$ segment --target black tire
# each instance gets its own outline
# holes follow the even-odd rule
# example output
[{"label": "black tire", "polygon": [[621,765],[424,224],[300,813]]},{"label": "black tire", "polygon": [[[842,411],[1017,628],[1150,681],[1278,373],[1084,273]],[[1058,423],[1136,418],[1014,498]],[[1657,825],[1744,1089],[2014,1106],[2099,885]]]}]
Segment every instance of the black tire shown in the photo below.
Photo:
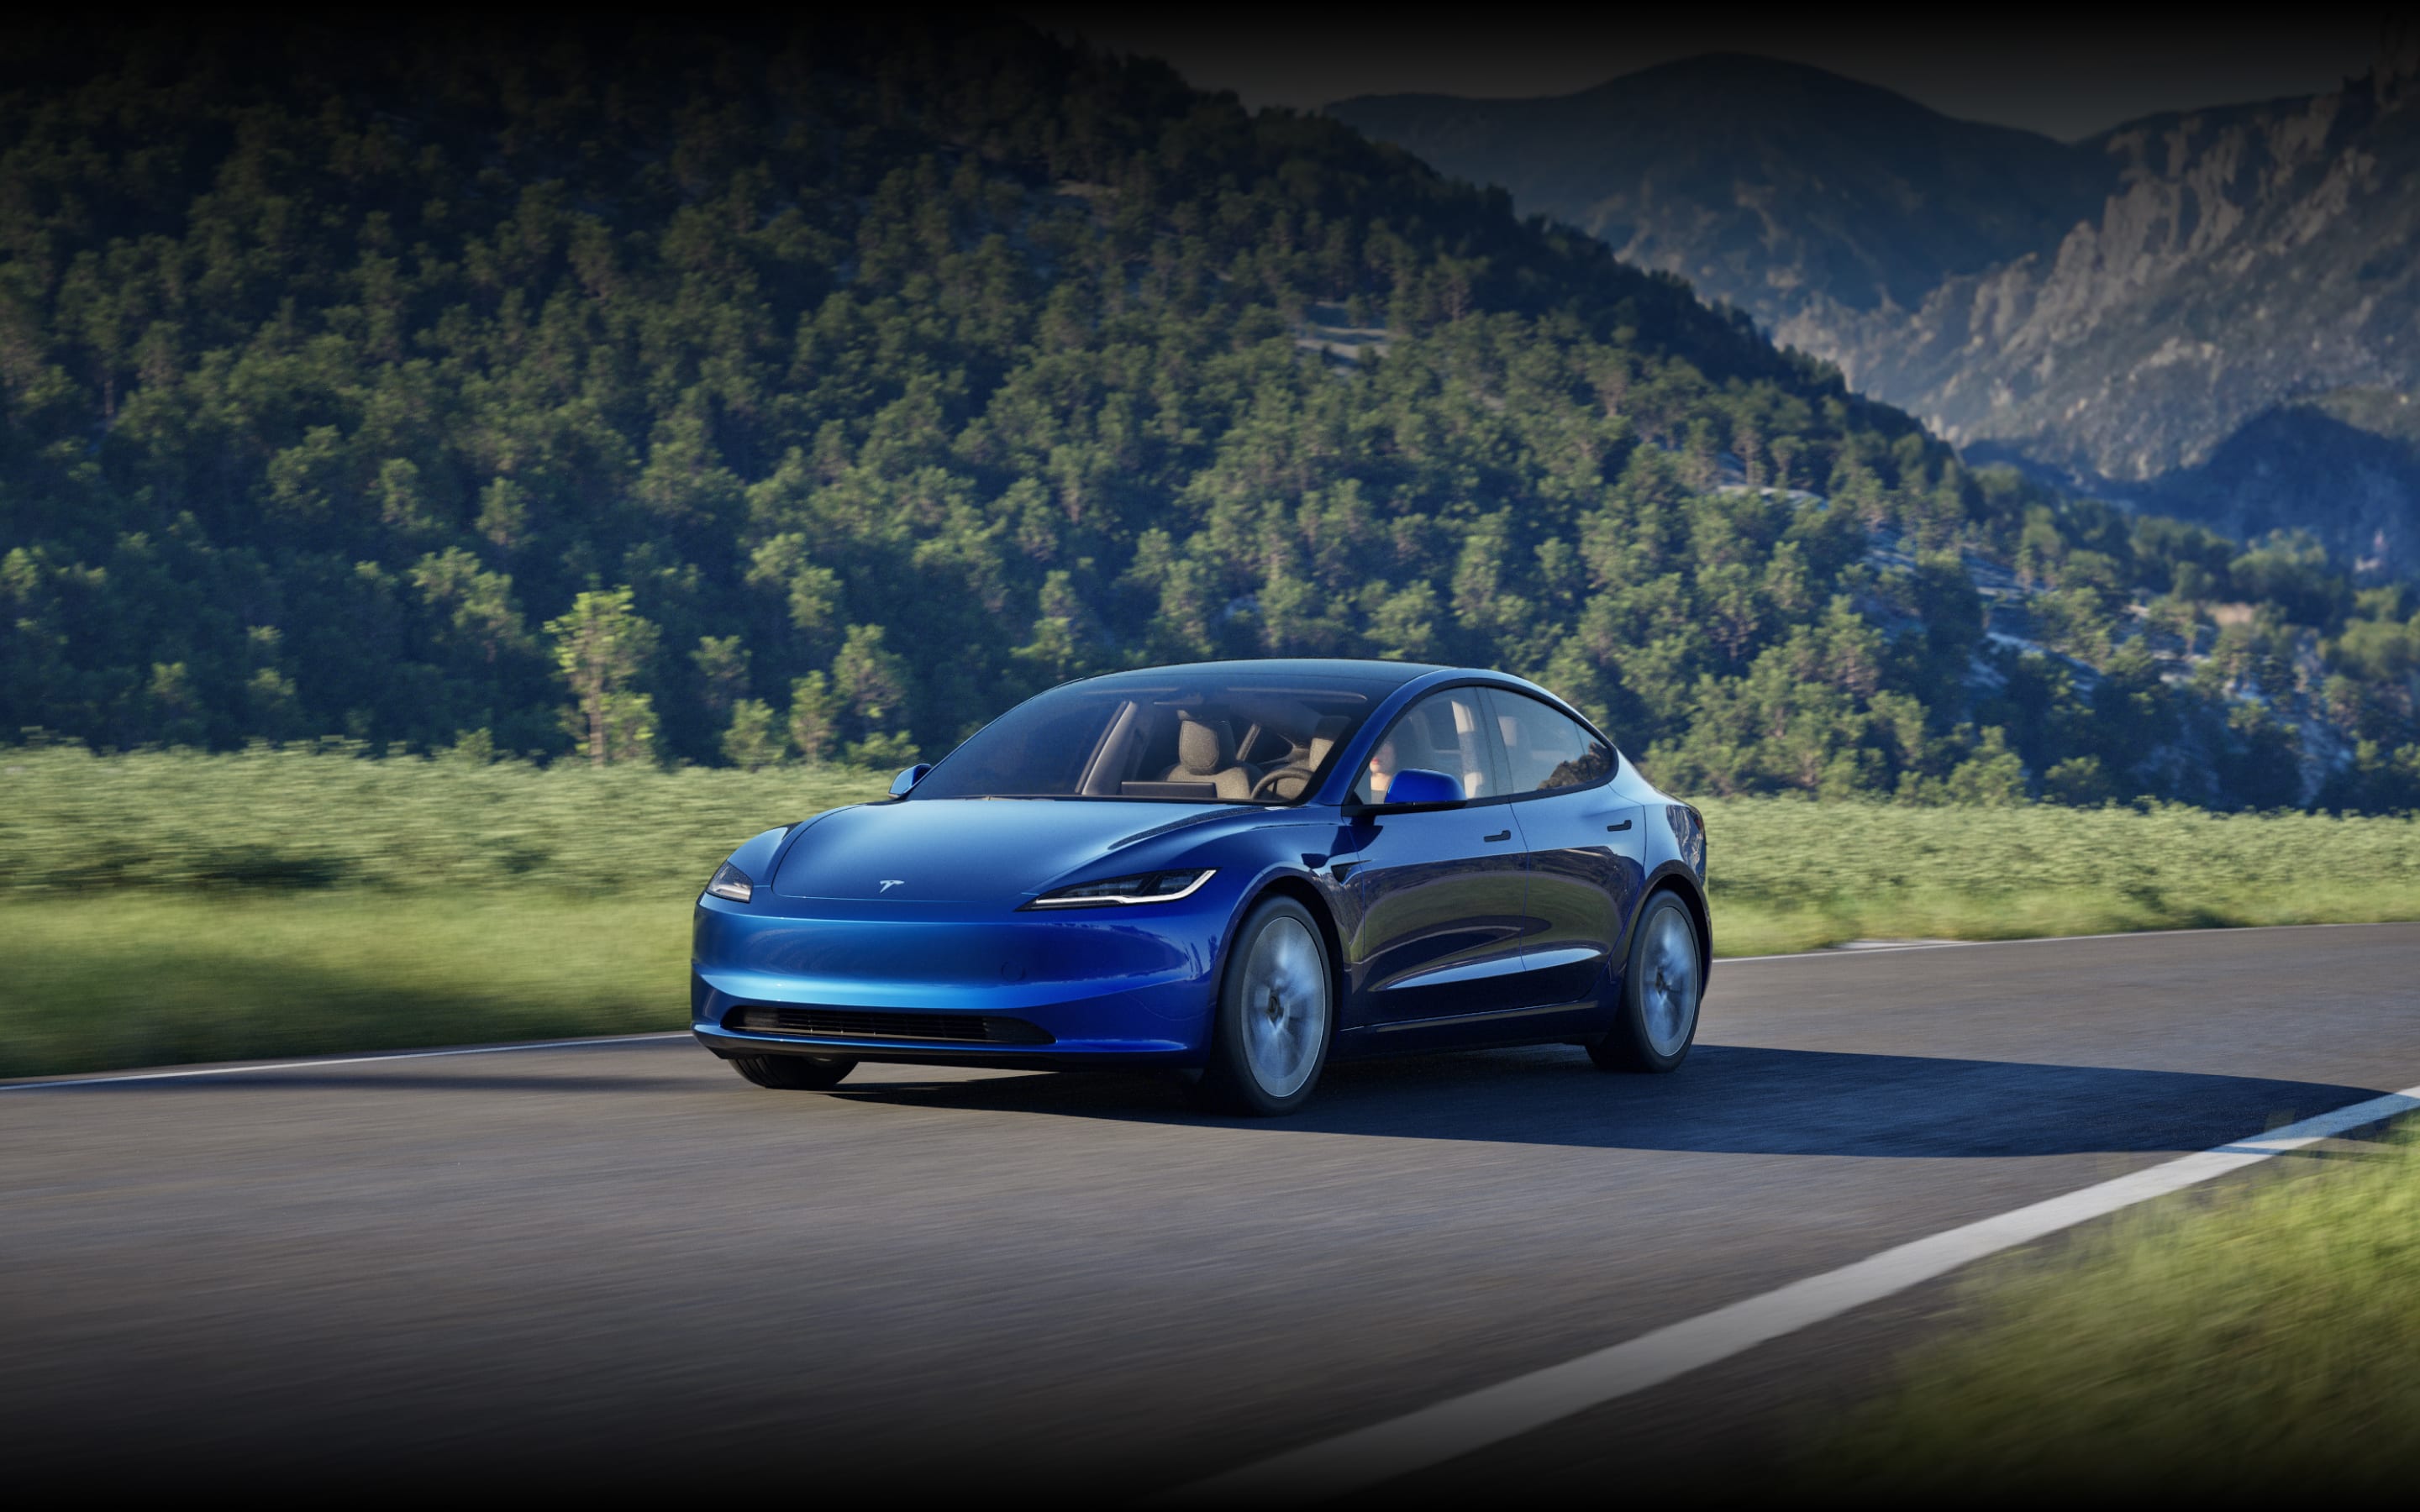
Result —
[{"label": "black tire", "polygon": [[1291,1114],[1309,1101],[1324,1070],[1335,1026],[1335,979],[1325,937],[1308,909],[1293,899],[1275,897],[1259,903],[1239,930],[1221,980],[1209,1060],[1195,1092],[1198,1101],[1216,1110],[1260,1118]]},{"label": "black tire", "polygon": [[1685,1059],[1697,1028],[1704,988],[1704,959],[1694,917],[1680,896],[1664,890],[1647,900],[1634,933],[1614,1026],[1588,1050],[1597,1067],[1611,1072],[1658,1073],[1673,1071]]},{"label": "black tire", "polygon": [[738,1074],[755,1086],[770,1088],[795,1090],[821,1090],[835,1087],[854,1070],[858,1063],[855,1059],[785,1055],[766,1056],[734,1056],[728,1061]]}]

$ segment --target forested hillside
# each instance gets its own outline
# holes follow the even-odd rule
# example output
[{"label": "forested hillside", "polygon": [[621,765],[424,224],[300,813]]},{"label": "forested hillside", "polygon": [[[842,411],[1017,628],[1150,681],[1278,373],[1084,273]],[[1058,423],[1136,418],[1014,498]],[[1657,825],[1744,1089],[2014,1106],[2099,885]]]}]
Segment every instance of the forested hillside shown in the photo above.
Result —
[{"label": "forested hillside", "polygon": [[[2362,595],[2290,542],[2256,550],[1965,471],[1943,444],[1666,279],[1320,117],[1247,114],[1154,64],[1074,52],[1014,23],[732,34],[154,31],[26,40],[0,69],[0,723],[116,747],[345,736],[375,744],[699,763],[935,754],[1022,694],[1094,668],[1218,654],[1330,653],[1488,662],[1538,676],[1599,714],[1661,779],[1694,792],[1875,792],[1922,800],[2165,795],[2227,806],[2327,801],[2404,806],[2420,791],[2412,697],[2420,620],[2392,589]],[[1995,562],[2023,585],[2023,633],[1993,640],[1976,572]]]}]

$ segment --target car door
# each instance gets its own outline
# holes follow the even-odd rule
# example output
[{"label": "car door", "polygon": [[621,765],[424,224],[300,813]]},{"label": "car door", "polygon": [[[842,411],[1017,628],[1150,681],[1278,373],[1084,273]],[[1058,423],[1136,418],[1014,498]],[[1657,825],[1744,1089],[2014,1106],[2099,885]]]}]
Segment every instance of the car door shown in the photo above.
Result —
[{"label": "car door", "polygon": [[[1354,791],[1361,809],[1349,819],[1329,866],[1344,881],[1354,906],[1344,950],[1355,1020],[1378,1028],[1487,1011],[1502,1006],[1507,984],[1521,974],[1526,862],[1518,832],[1505,804],[1488,801],[1501,793],[1501,765],[1480,687],[1459,687],[1430,694],[1401,715],[1378,743]],[[1453,776],[1475,805],[1391,812],[1383,806],[1383,788],[1396,772],[1418,768]]]},{"label": "car door", "polygon": [[1512,987],[1528,1005],[1590,1004],[1608,999],[1621,966],[1617,956],[1628,918],[1643,887],[1645,848],[1641,808],[1620,798],[1611,783],[1621,757],[1593,732],[1537,698],[1496,687],[1487,691],[1492,728],[1503,751],[1510,804],[1528,857],[1524,969]]}]

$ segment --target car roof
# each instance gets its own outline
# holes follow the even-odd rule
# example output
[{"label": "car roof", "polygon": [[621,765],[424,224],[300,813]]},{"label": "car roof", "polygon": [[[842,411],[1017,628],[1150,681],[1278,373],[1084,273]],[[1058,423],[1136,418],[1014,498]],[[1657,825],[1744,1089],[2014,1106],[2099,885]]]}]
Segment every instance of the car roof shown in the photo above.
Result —
[{"label": "car roof", "polygon": [[1274,679],[1328,682],[1380,695],[1433,673],[1458,670],[1435,665],[1382,660],[1345,658],[1269,658],[1175,664],[1117,671],[1084,680],[1092,686],[1113,688],[1123,683],[1163,679],[1172,672],[1226,678]]}]

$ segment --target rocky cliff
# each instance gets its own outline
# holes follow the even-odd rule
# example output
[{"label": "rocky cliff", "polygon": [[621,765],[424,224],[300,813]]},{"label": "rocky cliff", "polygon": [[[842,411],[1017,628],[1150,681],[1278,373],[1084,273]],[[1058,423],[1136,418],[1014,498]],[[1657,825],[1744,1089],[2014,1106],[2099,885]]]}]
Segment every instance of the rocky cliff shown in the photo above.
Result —
[{"label": "rocky cliff", "polygon": [[2204,461],[2243,424],[2280,403],[2337,388],[2410,386],[2420,375],[2420,279],[2412,248],[2420,224],[2420,113],[2392,81],[2370,78],[2328,96],[2149,118],[2083,145],[2114,166],[2115,187],[2097,215],[2073,226],[2052,251],[2024,255],[1986,272],[1948,276],[1911,310],[1857,311],[1843,301],[1819,301],[1775,323],[1783,337],[1835,359],[1858,384],[1916,407],[1960,444],[1988,441],[2088,476],[2135,484]]},{"label": "rocky cliff", "polygon": [[2408,67],[2384,67],[2329,94],[2149,117],[2074,146],[1946,118],[1887,92],[1764,60],[1710,57],[1645,71],[1560,100],[1435,102],[1405,98],[1344,102],[1335,113],[1460,175],[1508,186],[1519,204],[1596,231],[1635,260],[1680,273],[1751,313],[1781,340],[1838,363],[1858,389],[1912,410],[1978,460],[2007,459],[2099,491],[2211,519],[2241,533],[2309,527],[2342,557],[2408,573],[2420,563],[2420,450],[2390,421],[2420,383],[2420,90]]}]

